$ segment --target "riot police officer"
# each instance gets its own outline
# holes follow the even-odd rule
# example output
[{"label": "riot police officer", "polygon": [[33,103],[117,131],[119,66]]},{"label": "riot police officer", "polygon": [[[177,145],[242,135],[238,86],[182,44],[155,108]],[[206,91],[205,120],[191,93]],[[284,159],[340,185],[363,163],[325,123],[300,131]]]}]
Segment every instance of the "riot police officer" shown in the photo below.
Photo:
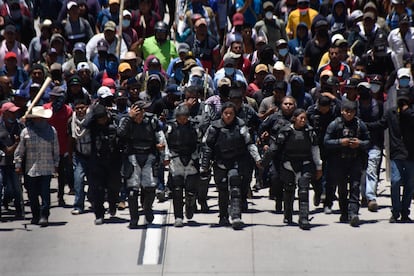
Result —
[{"label": "riot police officer", "polygon": [[281,159],[280,166],[280,178],[283,185],[284,217],[284,223],[292,224],[293,205],[296,185],[299,187],[299,227],[304,230],[310,230],[310,225],[308,217],[309,213],[309,185],[316,167],[316,174],[315,178],[318,179],[322,176],[322,161],[320,158],[319,147],[317,141],[316,134],[311,127],[307,125],[307,117],[305,109],[296,109],[292,116],[292,124],[281,128],[276,139],[272,141],[270,148],[265,154],[263,160],[263,164],[267,164],[268,160],[274,159],[272,155],[279,154]]},{"label": "riot police officer", "polygon": [[155,191],[158,171],[157,164],[159,159],[163,160],[164,165],[168,165],[169,161],[169,152],[165,137],[158,120],[150,113],[146,113],[144,108],[148,106],[145,101],[138,101],[131,106],[128,116],[121,117],[118,129],[118,136],[125,140],[127,157],[123,161],[123,176],[126,180],[128,192],[129,190],[128,202],[130,214],[130,228],[137,227],[139,218],[138,211],[138,200],[139,190],[141,187],[141,195],[143,198],[143,208],[145,217],[148,224],[152,223],[154,217],[152,207],[155,197]]},{"label": "riot police officer", "polygon": [[[214,160],[214,176],[215,182],[219,191],[219,215],[220,217],[219,224],[224,226],[229,224],[228,216],[231,215],[233,229],[240,229],[244,226],[241,217],[241,187],[244,175],[247,170],[246,166],[249,166],[249,153],[254,160],[257,166],[261,167],[260,163],[261,159],[256,146],[252,141],[247,127],[243,121],[236,117],[236,106],[230,102],[226,102],[222,107],[222,114],[221,119],[212,122],[203,138],[203,151],[200,170],[200,174],[203,175],[209,172],[210,162]],[[229,195],[230,197],[230,209],[229,206]]]},{"label": "riot police officer", "polygon": [[[349,222],[354,227],[359,226],[359,219],[358,215],[359,207],[360,183],[362,170],[366,167],[367,157],[367,153],[370,143],[370,136],[365,123],[356,116],[357,104],[344,98],[342,103],[341,112],[341,117],[339,117],[329,124],[324,138],[324,142],[327,153],[328,167],[325,205],[331,208],[335,189],[335,183],[338,187],[339,197],[339,205],[341,213],[340,222]],[[350,185],[349,198],[348,200],[348,181]]]},{"label": "riot police officer", "polygon": [[183,190],[185,190],[185,209],[187,219],[191,219],[194,213],[197,187],[199,181],[197,145],[197,131],[193,124],[189,121],[189,108],[185,105],[179,105],[175,110],[175,116],[176,120],[167,126],[166,135],[167,142],[169,146],[171,158],[170,159],[170,188],[173,194],[173,203],[175,220],[174,227],[183,227],[183,206],[184,202],[183,197]]}]

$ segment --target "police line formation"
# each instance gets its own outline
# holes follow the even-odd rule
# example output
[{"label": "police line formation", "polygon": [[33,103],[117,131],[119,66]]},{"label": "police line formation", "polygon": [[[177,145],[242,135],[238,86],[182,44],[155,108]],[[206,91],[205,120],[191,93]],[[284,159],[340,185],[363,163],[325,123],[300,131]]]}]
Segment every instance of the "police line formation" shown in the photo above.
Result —
[{"label": "police line formation", "polygon": [[[85,213],[85,201],[89,201],[97,225],[103,224],[106,211],[113,217],[118,209],[130,208],[130,228],[138,227],[140,205],[147,224],[154,220],[152,207],[156,197],[161,201],[172,198],[176,228],[184,226],[184,215],[190,221],[196,212],[209,212],[208,188],[212,178],[218,191],[219,225],[243,229],[242,213],[248,210],[247,199],[252,192],[269,187],[269,198],[275,201],[275,211],[283,214],[283,223],[293,224],[293,204],[298,186],[299,209],[298,224],[301,229],[309,230],[309,185],[314,189],[313,205],[318,206],[322,203],[326,214],[332,213],[333,201],[339,200],[340,220],[356,227],[360,223],[358,214],[361,204],[374,213],[378,208],[376,194],[384,148],[384,132],[388,132],[389,139],[387,156],[391,165],[391,222],[412,222],[409,217],[414,185],[414,123],[412,66],[414,49],[414,34],[411,5],[402,0],[346,2],[342,0],[328,1],[293,0],[285,1],[263,1],[144,0],[121,3],[117,0],[39,1],[6,0],[0,7],[2,38],[0,49],[1,124],[0,128],[1,172],[0,193],[4,209],[14,204],[15,218],[21,219],[25,217],[23,190],[27,191],[32,223],[47,227],[51,204],[50,185],[52,176],[57,174],[59,206],[65,206],[64,191],[67,184],[75,197],[72,215]],[[36,35],[34,23],[38,17],[40,34]],[[106,200],[110,209],[103,208]]]}]

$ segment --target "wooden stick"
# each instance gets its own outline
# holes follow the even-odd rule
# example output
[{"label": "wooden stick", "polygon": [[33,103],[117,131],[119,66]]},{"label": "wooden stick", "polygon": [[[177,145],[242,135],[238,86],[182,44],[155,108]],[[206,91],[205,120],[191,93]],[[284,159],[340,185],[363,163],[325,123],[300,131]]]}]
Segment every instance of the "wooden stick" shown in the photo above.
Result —
[{"label": "wooden stick", "polygon": [[47,77],[43,83],[40,89],[35,97],[32,101],[25,114],[23,117],[25,119],[27,115],[31,112],[32,108],[34,107],[43,95],[47,87],[48,87],[52,80],[51,77]]},{"label": "wooden stick", "polygon": [[120,58],[121,52],[122,36],[122,31],[123,33],[122,26],[123,16],[124,4],[124,0],[120,0],[119,20],[119,28],[118,39],[116,47],[116,54],[119,60],[122,58]]}]

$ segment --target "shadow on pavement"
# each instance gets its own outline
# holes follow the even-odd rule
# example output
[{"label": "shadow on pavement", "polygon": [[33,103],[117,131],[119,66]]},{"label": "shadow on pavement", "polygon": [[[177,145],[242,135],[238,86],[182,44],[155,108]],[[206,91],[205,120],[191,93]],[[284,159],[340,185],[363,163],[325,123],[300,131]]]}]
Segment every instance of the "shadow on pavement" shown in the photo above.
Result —
[{"label": "shadow on pavement", "polygon": [[129,222],[129,219],[125,219],[117,217],[112,217],[108,219],[105,219],[104,222],[106,224],[120,224]]}]

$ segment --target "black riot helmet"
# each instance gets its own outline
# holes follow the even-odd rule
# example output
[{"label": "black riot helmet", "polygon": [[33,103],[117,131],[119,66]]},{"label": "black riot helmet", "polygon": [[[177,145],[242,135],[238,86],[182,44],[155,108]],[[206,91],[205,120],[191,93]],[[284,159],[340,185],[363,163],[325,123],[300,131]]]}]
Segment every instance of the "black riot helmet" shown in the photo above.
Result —
[{"label": "black riot helmet", "polygon": [[168,26],[165,22],[161,21],[159,21],[155,24],[154,29],[156,32],[158,31],[163,32],[168,32]]}]

